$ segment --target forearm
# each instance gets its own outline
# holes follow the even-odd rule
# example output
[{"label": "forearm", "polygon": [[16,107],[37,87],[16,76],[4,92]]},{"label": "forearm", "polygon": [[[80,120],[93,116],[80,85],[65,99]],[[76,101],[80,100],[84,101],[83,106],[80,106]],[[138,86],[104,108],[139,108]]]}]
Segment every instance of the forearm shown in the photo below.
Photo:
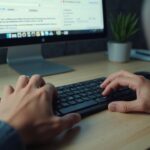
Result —
[{"label": "forearm", "polygon": [[20,136],[18,132],[13,128],[11,126],[4,122],[0,121],[0,150],[25,150],[25,148],[22,141]]}]

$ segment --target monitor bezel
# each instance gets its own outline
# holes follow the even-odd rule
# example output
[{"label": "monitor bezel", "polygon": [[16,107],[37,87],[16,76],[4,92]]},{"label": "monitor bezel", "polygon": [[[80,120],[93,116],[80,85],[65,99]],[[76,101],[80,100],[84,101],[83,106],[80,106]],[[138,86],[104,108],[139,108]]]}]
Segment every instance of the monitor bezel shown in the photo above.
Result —
[{"label": "monitor bezel", "polygon": [[102,38],[106,37],[107,32],[106,27],[106,4],[105,0],[102,0],[103,5],[103,9],[104,25],[104,30],[102,32],[98,33],[89,33],[83,34],[71,35],[55,36],[49,36],[39,37],[35,37],[15,39],[0,39],[0,47],[4,47],[17,46],[22,45],[39,44],[44,44],[52,42],[68,41],[75,40],[80,40],[93,39]]}]

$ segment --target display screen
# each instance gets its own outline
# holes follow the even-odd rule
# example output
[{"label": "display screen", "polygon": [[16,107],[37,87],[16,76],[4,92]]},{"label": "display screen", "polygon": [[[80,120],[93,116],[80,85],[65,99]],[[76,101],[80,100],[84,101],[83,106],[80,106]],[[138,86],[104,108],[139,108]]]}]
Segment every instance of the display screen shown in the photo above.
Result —
[{"label": "display screen", "polygon": [[23,38],[38,37],[42,37],[49,36],[47,37],[59,36],[63,36],[83,34],[96,33],[101,33],[104,29],[104,24],[103,5],[102,0],[0,0],[0,39],[12,39]]}]

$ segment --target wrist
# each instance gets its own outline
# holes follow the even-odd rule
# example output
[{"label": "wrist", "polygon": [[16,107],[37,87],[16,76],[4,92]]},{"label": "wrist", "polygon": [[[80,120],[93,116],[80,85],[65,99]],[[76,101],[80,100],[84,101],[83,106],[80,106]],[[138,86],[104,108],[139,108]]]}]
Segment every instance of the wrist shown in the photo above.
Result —
[{"label": "wrist", "polygon": [[10,126],[17,132],[21,139],[23,143],[27,145],[28,144],[30,144],[30,136],[28,135],[30,128],[29,130],[29,126],[26,120],[25,122],[25,119],[18,119],[12,118],[10,119],[6,119],[6,121],[5,122]]}]

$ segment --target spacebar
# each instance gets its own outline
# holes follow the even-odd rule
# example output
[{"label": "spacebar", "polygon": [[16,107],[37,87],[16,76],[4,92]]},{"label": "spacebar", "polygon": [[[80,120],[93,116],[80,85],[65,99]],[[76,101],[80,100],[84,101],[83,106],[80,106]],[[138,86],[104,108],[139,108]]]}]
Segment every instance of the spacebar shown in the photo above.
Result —
[{"label": "spacebar", "polygon": [[77,111],[85,108],[90,107],[97,104],[97,102],[93,101],[85,101],[87,102],[80,103],[76,105],[72,105],[68,107],[60,109],[59,111],[63,114],[66,114],[72,112],[79,112]]}]

